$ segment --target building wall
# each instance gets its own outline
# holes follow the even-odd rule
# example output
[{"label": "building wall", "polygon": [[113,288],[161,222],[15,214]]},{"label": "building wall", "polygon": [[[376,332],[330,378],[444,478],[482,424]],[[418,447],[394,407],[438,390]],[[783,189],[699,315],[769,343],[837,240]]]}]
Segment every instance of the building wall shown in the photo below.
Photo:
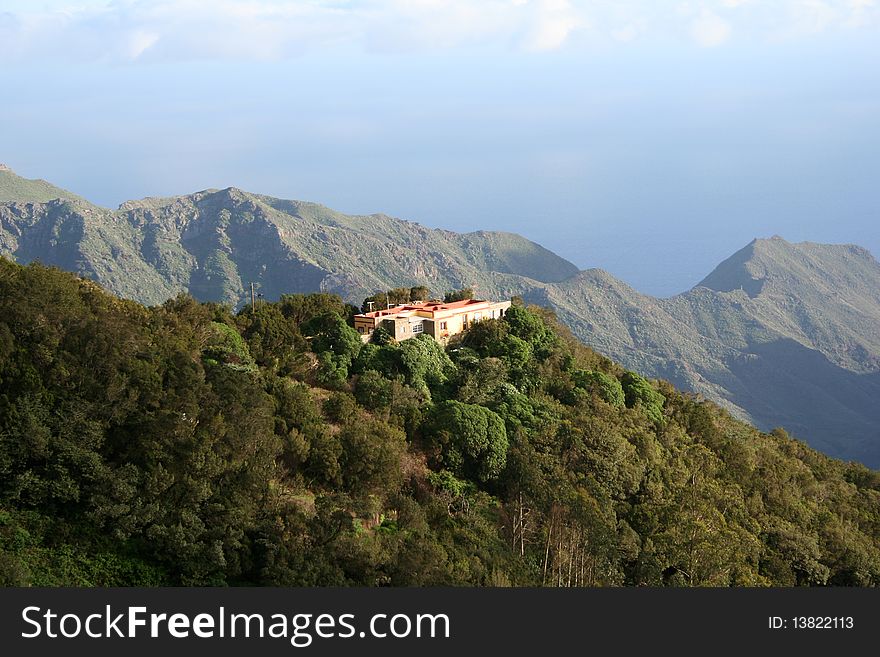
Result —
[{"label": "building wall", "polygon": [[453,310],[435,313],[434,319],[435,327],[435,339],[444,342],[472,325],[476,321],[502,317],[506,309],[510,307],[510,302],[497,302],[478,309],[468,310]]},{"label": "building wall", "polygon": [[376,325],[375,319],[355,316],[354,321],[354,329],[361,335],[361,339],[365,342],[369,341],[372,334],[375,329]]},{"label": "building wall", "polygon": [[[453,309],[433,312],[433,317],[429,311],[416,311],[412,314],[401,317],[387,317],[383,318],[359,317],[354,318],[355,327],[364,341],[368,341],[375,327],[382,324],[399,342],[424,332],[443,344],[451,337],[461,332],[477,321],[502,317],[511,304],[508,300],[502,302],[474,304],[475,308]],[[414,330],[415,326],[422,326],[422,331]]]}]

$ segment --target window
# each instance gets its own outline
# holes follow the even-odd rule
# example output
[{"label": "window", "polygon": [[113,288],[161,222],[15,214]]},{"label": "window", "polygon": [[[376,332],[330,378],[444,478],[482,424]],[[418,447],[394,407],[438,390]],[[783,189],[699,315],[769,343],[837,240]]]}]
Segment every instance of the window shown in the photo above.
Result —
[{"label": "window", "polygon": [[417,333],[422,333],[424,330],[423,324],[419,323],[420,324],[416,324],[412,325],[412,333],[416,334]]},{"label": "window", "polygon": [[359,326],[358,329],[357,329],[360,334],[362,334],[364,333],[364,329],[363,326]]},{"label": "window", "polygon": [[446,330],[447,328],[447,322],[443,321],[445,322],[440,322],[440,329],[442,330]]}]

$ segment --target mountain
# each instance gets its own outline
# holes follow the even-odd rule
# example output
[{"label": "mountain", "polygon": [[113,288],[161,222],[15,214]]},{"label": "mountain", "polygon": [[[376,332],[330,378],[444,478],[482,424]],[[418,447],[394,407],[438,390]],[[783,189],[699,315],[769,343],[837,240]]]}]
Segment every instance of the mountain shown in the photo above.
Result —
[{"label": "mountain", "polygon": [[282,293],[328,291],[357,302],[390,284],[412,286],[426,284],[437,294],[471,285],[487,296],[495,291],[497,278],[520,275],[539,282],[561,281],[577,273],[577,267],[531,241],[511,233],[481,231],[465,234],[437,230],[384,215],[348,216],[317,204],[271,198],[234,189],[208,190],[181,197],[124,202],[116,212],[99,208],[66,193],[53,200],[38,200],[12,172],[6,172],[10,190],[25,189],[23,197],[0,204],[0,253],[22,262],[38,260],[92,278],[119,295],[153,305],[185,290],[202,300],[219,301],[238,306],[248,298],[251,281],[268,298],[278,298]]},{"label": "mountain", "polygon": [[633,369],[703,394],[764,429],[782,425],[827,453],[880,467],[880,300],[880,265],[864,248],[849,245],[792,244],[778,237],[754,241],[720,265],[694,289],[666,300],[642,295],[605,272],[589,270],[565,281],[536,290],[582,340]]},{"label": "mountain", "polygon": [[53,185],[41,179],[35,180],[26,179],[14,173],[11,168],[4,164],[0,163],[0,203],[13,201],[18,202],[32,202],[36,203],[45,202],[56,199],[65,199],[83,201],[80,197]]},{"label": "mountain", "polygon": [[233,311],[181,297],[151,309],[110,295],[93,282],[41,265],[20,266],[0,257],[0,586],[717,586],[877,586],[880,582],[880,473],[820,454],[780,430],[762,434],[713,404],[679,393],[667,382],[646,380],[581,344],[546,310],[513,303],[504,317],[473,324],[446,349],[426,335],[382,345],[364,343],[346,320],[347,307],[331,294],[295,295]]},{"label": "mountain", "polygon": [[552,308],[580,339],[631,369],[698,393],[765,430],[781,425],[828,454],[880,467],[880,302],[880,266],[867,250],[851,245],[791,244],[778,237],[756,240],[727,259],[693,289],[666,300],[644,295],[600,269],[580,271],[571,263],[519,235],[501,232],[454,233],[383,215],[350,216],[313,203],[277,199],[232,188],[126,202],[115,211],[99,207],[41,181],[27,181],[6,169],[0,173],[0,253],[23,263],[38,260],[92,278],[116,294],[153,306],[184,291],[203,301],[220,301],[238,308],[249,299],[251,281],[268,300],[286,293],[321,291],[337,293],[353,304],[378,290],[425,284],[436,294],[470,285],[481,295],[500,298],[515,296]]}]

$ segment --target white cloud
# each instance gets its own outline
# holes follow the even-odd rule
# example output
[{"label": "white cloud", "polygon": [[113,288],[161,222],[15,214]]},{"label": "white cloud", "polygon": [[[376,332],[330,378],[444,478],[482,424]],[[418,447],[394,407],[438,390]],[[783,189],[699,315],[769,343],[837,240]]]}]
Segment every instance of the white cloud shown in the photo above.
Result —
[{"label": "white cloud", "polygon": [[793,34],[812,34],[823,32],[837,22],[839,15],[840,7],[822,0],[799,0],[792,5],[792,21],[787,31]]},{"label": "white cloud", "polygon": [[440,50],[476,47],[537,51],[556,50],[594,41],[628,43],[647,34],[691,39],[701,47],[717,46],[739,36],[752,39],[801,38],[830,30],[875,29],[880,28],[880,11],[877,0],[683,0],[668,4],[645,0],[381,0],[127,0],[47,0],[13,3],[0,1],[0,34],[5,62],[37,58],[136,61],[207,59],[282,59],[311,50],[354,49],[385,52]]},{"label": "white cloud", "polygon": [[877,3],[873,0],[849,0],[848,5],[849,11],[849,15],[846,21],[847,27],[854,28],[858,28],[869,24],[872,17],[877,17]]},{"label": "white cloud", "polygon": [[558,49],[565,44],[572,32],[586,25],[585,15],[576,11],[572,4],[566,0],[538,0],[535,7],[535,13],[533,26],[529,31],[524,42],[526,49],[533,51],[545,51]]},{"label": "white cloud", "polygon": [[160,37],[159,33],[138,29],[131,33],[128,42],[128,57],[135,60],[157,43]]},{"label": "white cloud", "polygon": [[731,29],[730,25],[716,14],[708,10],[703,10],[698,17],[693,20],[691,24],[691,34],[693,38],[700,46],[707,47],[713,47],[721,45],[728,40],[731,34]]}]

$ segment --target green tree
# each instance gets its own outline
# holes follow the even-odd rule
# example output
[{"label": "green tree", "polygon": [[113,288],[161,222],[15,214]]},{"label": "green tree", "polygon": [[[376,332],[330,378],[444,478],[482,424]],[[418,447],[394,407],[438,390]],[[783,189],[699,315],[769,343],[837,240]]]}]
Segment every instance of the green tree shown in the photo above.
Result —
[{"label": "green tree", "polygon": [[436,406],[430,420],[429,431],[441,448],[444,466],[460,476],[477,479],[483,482],[490,481],[498,477],[505,465],[508,446],[507,435],[503,420],[495,413],[481,406],[466,404],[452,400],[448,400]]},{"label": "green tree", "polygon": [[466,287],[461,289],[445,293],[444,298],[444,303],[451,303],[475,298],[475,294],[473,288],[469,287]]},{"label": "green tree", "polygon": [[370,410],[375,411],[387,409],[390,405],[392,401],[392,383],[378,372],[374,370],[366,370],[358,378],[355,387],[355,396],[359,404]]},{"label": "green tree", "polygon": [[303,330],[310,337],[312,349],[315,353],[319,353],[328,351],[340,357],[342,363],[348,366],[357,356],[363,344],[359,334],[338,315],[330,313],[326,313],[311,319],[302,326]]},{"label": "green tree", "polygon": [[593,370],[575,370],[572,374],[572,379],[577,387],[594,392],[601,398],[611,405],[621,407],[625,405],[626,397],[621,383],[617,378],[599,371]]},{"label": "green tree", "polygon": [[510,334],[530,344],[536,356],[542,359],[547,357],[558,343],[558,338],[542,317],[529,308],[516,305],[512,305],[505,313],[503,321],[507,323]]},{"label": "green tree", "polygon": [[622,384],[625,395],[626,406],[630,408],[640,406],[653,421],[658,424],[663,421],[663,406],[665,402],[664,396],[659,392],[643,377],[633,372],[626,372],[623,377]]},{"label": "green tree", "polygon": [[349,422],[338,435],[342,450],[340,460],[343,484],[350,493],[360,495],[375,494],[386,496],[394,494],[402,484],[403,478],[401,462],[406,451],[406,443],[405,434],[397,428],[376,420]]},{"label": "green tree", "polygon": [[330,314],[346,317],[348,313],[347,306],[338,295],[325,293],[313,293],[309,294],[282,294],[277,305],[282,315],[299,327],[315,318]]},{"label": "green tree", "polygon": [[430,291],[428,287],[424,286],[415,286],[410,289],[410,301],[428,301],[430,298]]}]

